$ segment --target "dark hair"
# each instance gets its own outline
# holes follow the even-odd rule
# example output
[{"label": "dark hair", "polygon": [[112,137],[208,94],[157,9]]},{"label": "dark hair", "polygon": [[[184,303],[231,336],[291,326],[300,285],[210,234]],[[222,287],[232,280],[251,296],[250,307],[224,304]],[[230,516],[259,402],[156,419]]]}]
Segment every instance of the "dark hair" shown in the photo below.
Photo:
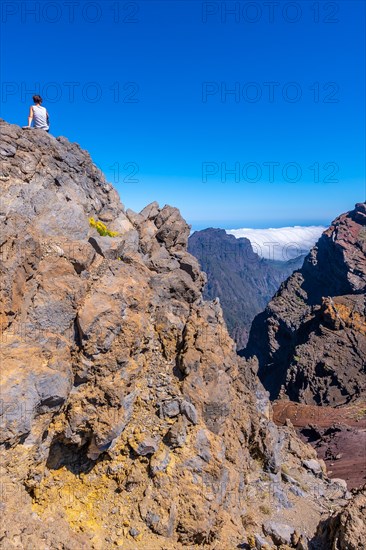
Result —
[{"label": "dark hair", "polygon": [[39,95],[34,95],[33,98],[34,103],[39,104],[37,103],[42,103],[42,97]]}]

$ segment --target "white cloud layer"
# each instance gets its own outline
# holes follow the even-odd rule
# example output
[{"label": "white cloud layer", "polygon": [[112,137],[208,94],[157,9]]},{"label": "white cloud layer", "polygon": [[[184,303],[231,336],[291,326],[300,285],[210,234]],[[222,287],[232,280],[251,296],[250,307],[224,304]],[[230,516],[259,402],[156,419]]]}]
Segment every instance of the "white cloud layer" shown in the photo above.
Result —
[{"label": "white cloud layer", "polygon": [[292,227],[257,229],[246,228],[227,230],[226,232],[235,236],[236,238],[245,237],[250,240],[253,250],[260,256],[269,259],[286,261],[308,252],[312,248],[326,228],[322,226],[294,226]]}]

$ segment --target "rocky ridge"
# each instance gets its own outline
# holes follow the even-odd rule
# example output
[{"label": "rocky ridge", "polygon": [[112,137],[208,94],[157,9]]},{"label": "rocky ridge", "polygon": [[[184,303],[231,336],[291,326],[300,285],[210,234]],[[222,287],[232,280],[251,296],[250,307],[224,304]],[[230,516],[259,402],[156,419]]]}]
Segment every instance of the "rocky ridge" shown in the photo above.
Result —
[{"label": "rocky ridge", "polygon": [[361,550],[365,547],[366,535],[366,523],[365,519],[366,513],[366,486],[356,491],[353,498],[349,503],[342,511],[337,513],[320,525],[318,530],[319,544],[321,544],[326,548],[333,550],[345,549],[350,550]]},{"label": "rocky ridge", "polygon": [[[1,544],[3,549],[92,549],[133,548],[166,549],[203,546],[208,548],[263,547],[305,548],[315,536],[316,524],[351,498],[343,486],[329,480],[314,451],[298,439],[292,426],[275,427],[268,397],[256,375],[257,363],[239,358],[226,329],[219,304],[201,299],[205,279],[195,258],[186,251],[190,229],[175,208],[152,203],[138,214],[124,208],[116,192],[79,146],[37,130],[24,130],[0,121],[1,265],[0,313],[1,331],[0,426]],[[120,235],[102,238],[89,222],[92,216]]]},{"label": "rocky ridge", "polygon": [[283,281],[302,265],[304,256],[286,261],[278,261],[261,258],[254,252],[250,242],[247,238],[236,238],[222,229],[209,228],[201,231],[194,232],[190,237],[188,243],[188,249],[199,261],[201,268],[207,275],[207,283],[204,288],[203,295],[205,299],[212,300],[218,297],[223,310],[224,317],[230,334],[236,343],[238,351],[246,347],[251,324],[255,316],[264,309]]},{"label": "rocky ridge", "polygon": [[338,217],[324,233],[306,258],[302,267],[284,282],[263,313],[258,315],[253,323],[247,348],[245,352],[246,356],[256,355],[259,360],[259,376],[273,399],[286,394],[291,400],[309,404],[342,405],[364,397],[366,393],[366,256],[366,203],[358,203],[354,210]]}]

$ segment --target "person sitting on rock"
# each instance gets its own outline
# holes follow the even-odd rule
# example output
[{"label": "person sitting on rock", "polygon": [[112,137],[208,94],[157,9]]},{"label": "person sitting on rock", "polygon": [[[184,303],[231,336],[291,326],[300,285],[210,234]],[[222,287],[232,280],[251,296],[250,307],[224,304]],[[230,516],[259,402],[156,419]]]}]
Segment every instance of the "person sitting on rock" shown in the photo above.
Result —
[{"label": "person sitting on rock", "polygon": [[41,96],[37,95],[33,96],[34,105],[31,106],[28,118],[28,127],[31,127],[32,120],[34,129],[42,129],[48,132],[49,130],[49,115],[45,107],[41,106],[42,100]]}]

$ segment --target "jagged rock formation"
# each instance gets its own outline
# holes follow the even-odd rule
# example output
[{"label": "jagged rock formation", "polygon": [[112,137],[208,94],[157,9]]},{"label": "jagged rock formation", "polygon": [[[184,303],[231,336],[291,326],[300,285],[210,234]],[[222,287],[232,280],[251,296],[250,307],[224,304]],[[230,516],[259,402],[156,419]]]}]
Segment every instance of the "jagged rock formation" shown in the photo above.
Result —
[{"label": "jagged rock formation", "polygon": [[188,249],[199,261],[201,268],[207,275],[207,282],[203,294],[205,299],[212,300],[218,297],[223,310],[224,318],[231,336],[237,344],[238,351],[243,349],[247,343],[251,324],[255,316],[264,309],[283,281],[303,264],[304,255],[286,262],[263,259],[254,252],[249,240],[245,238],[236,238],[232,235],[227,234],[225,230],[209,228],[201,231],[194,232],[190,237],[188,243]]},{"label": "jagged rock formation", "polygon": [[[37,130],[25,130],[0,122],[1,242],[1,278],[0,311],[2,348],[0,390],[0,461],[1,511],[0,540],[3,549],[100,549],[125,548],[174,549],[197,545],[227,549],[256,539],[277,545],[279,532],[291,535],[288,546],[302,548],[323,515],[349,498],[344,488],[329,481],[313,450],[298,440],[292,426],[275,427],[268,398],[256,376],[256,363],[239,358],[224,323],[219,303],[202,301],[202,288],[205,282],[196,259],[186,251],[189,228],[176,208],[151,204],[139,214],[124,209],[116,192],[79,146]],[[92,216],[120,234],[116,237],[101,237],[89,223]]]},{"label": "jagged rock formation", "polygon": [[292,400],[312,404],[341,405],[366,395],[366,306],[365,301],[366,279],[366,203],[358,203],[354,210],[338,217],[322,236],[306,258],[303,267],[292,275],[281,287],[264,312],[258,315],[253,323],[245,356],[257,355],[259,362],[259,375],[266,388],[270,390],[272,398],[276,398],[280,393],[285,394]]},{"label": "jagged rock formation", "polygon": [[366,485],[364,488],[354,492],[354,496],[347,506],[340,512],[339,512],[320,525],[318,530],[319,544],[321,542],[323,550],[339,550],[343,549],[352,550],[362,550],[365,548],[366,536]]}]

